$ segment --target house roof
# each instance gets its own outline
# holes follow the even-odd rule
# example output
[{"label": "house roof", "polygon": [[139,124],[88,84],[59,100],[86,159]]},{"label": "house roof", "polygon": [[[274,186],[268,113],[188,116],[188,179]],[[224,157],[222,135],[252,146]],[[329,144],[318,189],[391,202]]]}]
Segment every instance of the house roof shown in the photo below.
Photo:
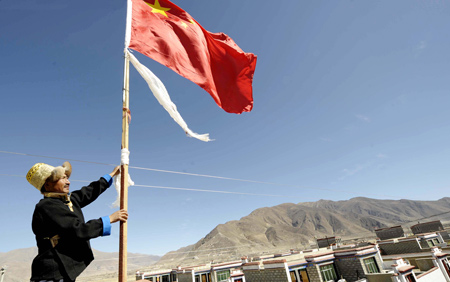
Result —
[{"label": "house roof", "polygon": [[405,265],[400,267],[399,266],[398,270],[400,273],[404,273],[409,271],[415,268],[415,266],[409,265]]}]

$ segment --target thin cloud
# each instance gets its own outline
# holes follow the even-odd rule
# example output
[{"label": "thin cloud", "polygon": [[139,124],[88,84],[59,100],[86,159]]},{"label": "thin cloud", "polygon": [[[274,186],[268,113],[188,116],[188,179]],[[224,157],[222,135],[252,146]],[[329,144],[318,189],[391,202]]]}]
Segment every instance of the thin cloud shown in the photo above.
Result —
[{"label": "thin cloud", "polygon": [[368,117],[360,114],[354,115],[357,116],[355,117],[362,121],[366,122],[370,122],[372,120]]},{"label": "thin cloud", "polygon": [[415,57],[417,57],[426,49],[428,45],[426,41],[420,41],[415,47]]},{"label": "thin cloud", "polygon": [[344,169],[343,171],[346,175],[347,176],[352,176],[354,175],[363,169],[364,167],[363,165],[359,165],[359,164],[354,167],[355,168],[349,169]]},{"label": "thin cloud", "polygon": [[343,180],[348,177],[351,177],[363,170],[368,166],[367,164],[365,165],[358,164],[354,167],[349,169],[346,168],[342,170],[342,171],[344,175],[339,178],[339,180]]},{"label": "thin cloud", "polygon": [[381,153],[379,153],[375,156],[376,158],[372,157],[362,164],[356,164],[354,167],[350,168],[345,168],[341,171],[342,175],[342,176],[337,179],[341,181],[349,177],[352,177],[365,170],[375,168],[373,167],[378,167],[378,169],[384,169],[385,167],[383,163],[384,161],[382,160],[389,158],[389,156],[385,154]]},{"label": "thin cloud", "polygon": [[417,50],[422,50],[426,48],[427,46],[427,42],[425,41],[420,41],[420,42],[417,47]]}]

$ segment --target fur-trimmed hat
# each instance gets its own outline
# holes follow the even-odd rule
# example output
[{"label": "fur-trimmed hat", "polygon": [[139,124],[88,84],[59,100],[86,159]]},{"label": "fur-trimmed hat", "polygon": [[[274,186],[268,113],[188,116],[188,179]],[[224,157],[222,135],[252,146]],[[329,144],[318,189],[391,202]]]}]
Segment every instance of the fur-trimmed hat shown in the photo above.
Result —
[{"label": "fur-trimmed hat", "polygon": [[38,163],[33,166],[28,172],[26,176],[28,182],[40,191],[47,180],[51,182],[59,181],[65,174],[69,178],[71,174],[72,170],[71,164],[68,162],[64,162],[62,166],[54,167],[50,165],[43,163]]}]

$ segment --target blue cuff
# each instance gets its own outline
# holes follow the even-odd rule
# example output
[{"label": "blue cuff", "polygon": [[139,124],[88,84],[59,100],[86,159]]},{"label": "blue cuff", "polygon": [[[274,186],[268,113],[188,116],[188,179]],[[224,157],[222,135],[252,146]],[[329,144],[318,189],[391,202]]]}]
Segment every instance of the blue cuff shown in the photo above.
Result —
[{"label": "blue cuff", "polygon": [[108,188],[109,187],[112,185],[113,181],[112,177],[108,174],[104,174],[106,175],[102,176],[109,184]]},{"label": "blue cuff", "polygon": [[111,225],[109,216],[103,216],[105,217],[101,217],[101,218],[103,222],[103,231],[102,236],[109,236],[111,233]]}]

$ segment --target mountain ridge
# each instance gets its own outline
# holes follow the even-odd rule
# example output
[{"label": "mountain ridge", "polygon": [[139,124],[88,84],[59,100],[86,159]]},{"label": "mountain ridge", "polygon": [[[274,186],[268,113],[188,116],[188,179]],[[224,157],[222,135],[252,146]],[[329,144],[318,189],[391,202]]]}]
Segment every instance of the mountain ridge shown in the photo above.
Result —
[{"label": "mountain ridge", "polygon": [[[450,211],[450,197],[445,197],[435,201],[417,201],[404,199],[398,200],[381,200],[362,197],[358,197],[347,200],[336,201],[328,200],[321,200],[314,202],[285,203],[271,207],[264,207],[256,209],[246,216],[218,225],[203,238],[194,244],[184,247],[183,251],[177,250],[165,254],[157,264],[175,266],[179,264],[186,265],[202,263],[217,260],[221,261],[239,258],[244,255],[260,254],[264,251],[270,251],[277,252],[291,248],[306,249],[315,243],[315,239],[327,236],[339,236],[345,238],[351,238],[360,235],[375,238],[374,229],[402,224],[406,228],[409,223],[437,214]],[[206,256],[207,250],[213,250]]]}]

